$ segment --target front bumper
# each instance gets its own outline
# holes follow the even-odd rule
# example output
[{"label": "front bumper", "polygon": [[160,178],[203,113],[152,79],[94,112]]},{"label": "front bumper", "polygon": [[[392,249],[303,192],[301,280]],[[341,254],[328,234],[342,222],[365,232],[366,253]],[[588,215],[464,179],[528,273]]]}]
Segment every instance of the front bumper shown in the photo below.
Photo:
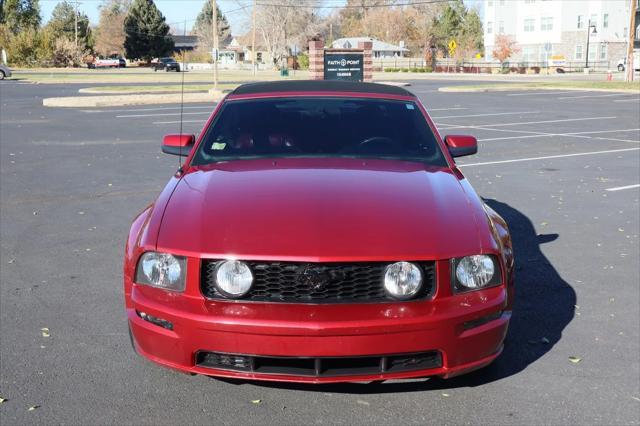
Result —
[{"label": "front bumper", "polygon": [[[507,292],[503,286],[426,301],[339,305],[326,305],[265,303],[215,302],[183,294],[169,294],[159,290],[135,285],[127,296],[127,314],[136,350],[150,360],[181,371],[221,377],[263,380],[317,383],[381,380],[432,376],[451,377],[480,368],[490,363],[500,354],[511,314],[507,307]],[[332,376],[265,373],[205,367],[197,364],[197,354],[204,352],[272,357],[318,358],[383,356],[437,351],[442,362],[436,368]],[[171,330],[141,319],[139,311],[173,323]],[[477,320],[488,317],[492,320],[483,323]]]}]

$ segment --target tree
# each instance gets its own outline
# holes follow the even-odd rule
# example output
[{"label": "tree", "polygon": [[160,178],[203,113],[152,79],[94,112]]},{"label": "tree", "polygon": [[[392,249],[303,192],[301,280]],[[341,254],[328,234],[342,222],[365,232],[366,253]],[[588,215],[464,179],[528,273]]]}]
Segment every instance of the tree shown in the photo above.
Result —
[{"label": "tree", "polygon": [[455,56],[470,55],[474,52],[481,51],[483,47],[483,33],[481,19],[476,11],[467,9],[461,0],[456,0],[448,3],[439,16],[435,17],[432,24],[434,42],[437,48],[442,51],[447,51],[447,45],[451,39],[455,39],[459,47],[456,51],[458,55]]},{"label": "tree", "polygon": [[503,67],[506,60],[514,54],[519,52],[520,50],[516,45],[516,43],[510,35],[499,34],[495,36],[494,48],[492,54],[494,58],[498,59]]},{"label": "tree", "polygon": [[11,32],[15,34],[28,29],[35,29],[39,28],[41,22],[39,0],[0,0],[0,23],[7,25]]},{"label": "tree", "polygon": [[104,0],[100,7],[100,20],[95,32],[95,48],[96,52],[104,56],[119,55],[124,55],[124,44],[125,40],[124,21],[131,4],[131,0]]},{"label": "tree", "polygon": [[156,6],[153,0],[134,0],[124,21],[125,35],[124,45],[127,57],[132,58],[141,58],[148,61],[156,57],[167,56],[173,49],[174,43],[169,35],[169,26],[165,23],[165,18]]},{"label": "tree", "polygon": [[93,44],[93,40],[89,23],[89,19],[87,15],[76,11],[75,6],[66,0],[57,4],[53,10],[51,18],[47,26],[53,33],[57,37],[63,37],[75,43],[76,19],[77,12],[77,26],[78,48],[83,51],[92,48]]},{"label": "tree", "polygon": [[[205,0],[202,8],[197,18],[193,28],[193,33],[198,36],[198,45],[200,51],[207,52],[211,52],[213,48],[213,44],[212,18],[213,12],[211,0]],[[217,28],[218,32],[219,46],[224,46],[230,41],[231,33],[230,26],[226,18],[222,13],[219,7],[216,6],[217,10]]]},{"label": "tree", "polygon": [[306,46],[310,38],[318,34],[321,23],[317,9],[310,3],[301,5],[300,0],[282,0],[277,4],[262,4],[256,12],[257,37],[260,37],[273,65],[281,64],[285,57],[289,56],[292,46]]}]

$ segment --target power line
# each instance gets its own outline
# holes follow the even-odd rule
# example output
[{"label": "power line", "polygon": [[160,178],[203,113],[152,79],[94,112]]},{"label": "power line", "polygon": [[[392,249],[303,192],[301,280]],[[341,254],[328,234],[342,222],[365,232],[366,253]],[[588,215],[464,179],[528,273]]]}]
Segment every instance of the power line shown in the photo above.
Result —
[{"label": "power line", "polygon": [[400,3],[390,3],[366,5],[350,5],[346,4],[342,5],[335,5],[327,6],[308,4],[307,5],[301,4],[271,3],[257,3],[258,6],[286,7],[289,8],[306,8],[329,9],[357,9],[380,8],[384,8],[399,7],[419,5],[443,3],[447,3],[451,0],[418,0],[414,1],[408,1]]}]

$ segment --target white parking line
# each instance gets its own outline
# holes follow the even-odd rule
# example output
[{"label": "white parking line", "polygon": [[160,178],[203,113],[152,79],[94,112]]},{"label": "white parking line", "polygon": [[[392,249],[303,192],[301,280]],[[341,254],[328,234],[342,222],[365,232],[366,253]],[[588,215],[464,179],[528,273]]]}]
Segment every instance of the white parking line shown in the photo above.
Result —
[{"label": "white parking line", "polygon": [[428,111],[441,111],[458,110],[466,110],[469,108],[461,107],[454,107],[450,108],[427,108]]},{"label": "white parking line", "polygon": [[[121,115],[117,115],[116,118],[137,118],[144,117],[167,116],[180,116],[181,114],[179,111],[175,113],[167,113],[147,114],[143,114]],[[182,115],[207,115],[212,113],[209,111],[205,111],[203,112],[186,112],[182,113]]]},{"label": "white parking line", "polygon": [[[616,141],[640,143],[640,140],[619,139],[590,136],[585,136],[592,134],[615,133],[620,133],[640,130],[640,129],[621,129],[619,130],[591,131],[563,133],[547,133],[541,132],[519,131],[517,130],[512,132],[531,133],[531,135],[521,136],[514,136],[494,138],[490,138],[478,139],[479,142],[515,139],[523,139],[541,137],[563,136],[570,137],[575,137],[591,139],[609,140]],[[483,128],[480,130],[491,130],[493,129]],[[500,131],[502,129],[495,129],[496,131]]]},{"label": "white parking line", "polygon": [[[443,123],[441,124],[450,125],[449,129],[450,128],[472,128],[483,129],[489,127],[511,126],[520,125],[539,124],[543,124],[565,122],[585,121],[592,120],[601,120],[614,119],[618,117],[612,116],[608,116],[606,117],[591,117],[568,119],[549,120],[525,122],[507,123],[484,124],[478,125],[456,125],[452,123]],[[436,123],[438,126],[442,123]]]},{"label": "white parking line", "polygon": [[[153,122],[152,124],[156,125],[163,124],[177,124],[182,122],[179,120],[175,121],[165,121]],[[203,123],[207,121],[208,120],[183,120],[182,123]]]},{"label": "white parking line", "polygon": [[[97,110],[82,110],[82,112],[89,113],[100,113],[123,112],[147,112],[152,111],[175,110],[180,110],[179,106],[175,107],[150,108],[130,109],[119,109]],[[212,112],[215,105],[209,105],[207,106],[184,106],[183,110],[184,109],[206,109]]]},{"label": "white parking line", "polygon": [[635,185],[620,186],[622,187],[607,188],[606,191],[617,191],[629,189],[640,188],[640,184],[633,184]]},{"label": "white parking line", "polygon": [[632,151],[636,151],[640,150],[640,148],[626,148],[624,149],[610,150],[602,151],[598,151],[578,153],[557,155],[537,157],[533,157],[516,159],[496,161],[475,163],[463,164],[459,164],[458,167],[466,167],[477,166],[490,165],[512,163],[521,162],[542,160],[562,158],[594,155],[625,152]]},{"label": "white parking line", "polygon": [[640,104],[640,98],[634,98],[632,99],[624,99],[614,100],[614,102],[635,102]]},{"label": "white parking line", "polygon": [[494,113],[480,114],[464,115],[444,116],[436,117],[432,117],[432,119],[436,119],[459,118],[477,117],[494,116],[515,115],[532,114],[536,114],[541,112],[539,111],[526,111],[522,112],[514,112]]},{"label": "white parking line", "polygon": [[571,97],[558,97],[557,100],[574,99],[591,98],[612,97],[619,96],[623,96],[630,95],[627,93],[617,93],[613,94],[595,95],[569,96]]}]

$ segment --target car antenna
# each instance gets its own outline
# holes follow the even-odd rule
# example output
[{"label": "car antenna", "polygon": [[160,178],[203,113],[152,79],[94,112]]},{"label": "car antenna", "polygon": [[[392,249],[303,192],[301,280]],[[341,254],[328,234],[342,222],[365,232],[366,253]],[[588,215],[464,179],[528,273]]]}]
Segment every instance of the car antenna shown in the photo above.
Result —
[{"label": "car antenna", "polygon": [[[182,172],[182,143],[183,121],[184,99],[184,77],[185,69],[181,69],[185,67],[185,49],[182,49],[182,64],[178,66],[179,70],[181,74],[181,92],[180,115],[180,125],[179,129],[180,141],[180,155],[178,156],[179,164],[179,172]],[[184,37],[186,37],[186,27],[187,21],[185,18],[183,32]]]}]

